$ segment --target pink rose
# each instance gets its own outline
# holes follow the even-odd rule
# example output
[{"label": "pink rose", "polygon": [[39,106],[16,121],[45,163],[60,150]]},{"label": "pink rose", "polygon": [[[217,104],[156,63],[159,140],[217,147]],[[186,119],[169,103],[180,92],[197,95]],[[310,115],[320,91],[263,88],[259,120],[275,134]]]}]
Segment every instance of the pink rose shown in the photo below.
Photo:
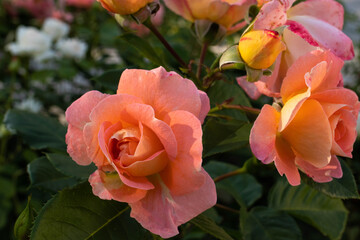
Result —
[{"label": "pink rose", "polygon": [[93,4],[96,1],[94,0],[65,0],[66,5],[68,6],[72,6],[80,8],[90,8]]},{"label": "pink rose", "polygon": [[244,18],[248,10],[251,5],[256,4],[256,0],[164,0],[167,7],[175,13],[192,22],[196,20],[205,19],[219,24],[225,27],[229,32],[233,32],[240,29],[247,24],[245,22],[241,22]]},{"label": "pink rose", "polygon": [[265,3],[262,7],[258,15],[254,25],[254,29],[268,29],[273,30],[278,27],[284,26],[288,26],[284,31],[283,36],[283,40],[288,49],[282,53],[278,58],[273,74],[270,76],[264,76],[260,81],[253,83],[248,83],[245,78],[237,78],[239,85],[248,93],[251,98],[256,99],[262,94],[273,97],[280,97],[279,93],[282,81],[285,76],[288,69],[298,58],[318,48],[327,49],[331,50],[334,54],[344,60],[351,60],[354,56],[353,44],[350,38],[341,31],[344,19],[344,10],[341,4],[333,0],[309,0],[300,3],[292,7],[294,0],[273,0]]},{"label": "pink rose", "polygon": [[160,67],[151,71],[141,70],[125,70],[121,77],[116,95],[108,95],[95,91],[91,91],[85,94],[71,105],[66,112],[66,118],[69,124],[66,139],[70,156],[80,165],[87,165],[94,162],[99,169],[90,176],[89,181],[93,189],[93,193],[103,199],[112,199],[128,203],[132,209],[130,214],[146,229],[165,238],[173,236],[178,233],[177,227],[214,205],[216,201],[216,192],[214,182],[201,166],[202,162],[202,132],[201,125],[209,109],[209,100],[206,94],[198,90],[190,80],[183,78],[174,72],[167,72]]},{"label": "pink rose", "polygon": [[285,174],[290,184],[295,185],[301,184],[298,169],[312,177],[315,182],[330,182],[333,177],[338,178],[342,177],[342,171],[337,156],[352,157],[353,144],[356,138],[356,124],[360,105],[357,95],[352,91],[338,86],[340,79],[340,70],[344,62],[329,51],[317,50],[299,58],[290,68],[284,80],[280,93],[282,98],[283,106],[281,110],[268,105],[263,106],[260,114],[255,122],[250,135],[250,146],[255,156],[265,164],[273,162],[281,175]]}]

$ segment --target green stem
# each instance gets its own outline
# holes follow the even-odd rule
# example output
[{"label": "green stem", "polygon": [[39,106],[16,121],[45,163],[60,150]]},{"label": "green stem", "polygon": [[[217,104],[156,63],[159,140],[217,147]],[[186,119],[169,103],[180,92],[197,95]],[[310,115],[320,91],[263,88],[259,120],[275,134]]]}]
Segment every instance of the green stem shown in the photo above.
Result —
[{"label": "green stem", "polygon": [[221,175],[213,179],[215,181],[213,182],[218,182],[230,177],[244,173],[247,173],[246,168],[240,168],[236,170],[225,174],[223,175]]},{"label": "green stem", "polygon": [[211,109],[210,109],[209,113],[211,114],[215,112],[219,111],[223,109],[235,109],[250,113],[257,115],[260,113],[260,109],[244,106],[240,105],[222,104],[223,105],[219,105]]},{"label": "green stem", "polygon": [[105,223],[93,232],[86,238],[83,240],[87,240],[92,238],[92,236],[93,236],[99,231],[102,229],[112,221],[118,217],[127,210],[129,209],[129,206],[128,206],[122,210],[115,215],[115,216],[110,219]]},{"label": "green stem", "polygon": [[167,41],[152,23],[150,18],[149,18],[142,24],[145,26],[152,32],[169,52],[177,61],[181,66],[184,69],[188,70],[187,74],[192,78],[196,86],[201,90],[203,89],[201,81],[197,78],[197,76],[193,73],[189,67],[176,52],[170,45]]},{"label": "green stem", "polygon": [[217,204],[214,206],[219,208],[233,213],[240,214],[240,211],[234,209],[221,204]]},{"label": "green stem", "polygon": [[183,68],[187,68],[188,67],[187,65],[176,52],[170,45],[167,41],[152,23],[150,18],[149,18],[142,24],[144,25],[157,37],[164,46],[170,53],[178,62]]},{"label": "green stem", "polygon": [[200,57],[199,63],[197,71],[197,75],[196,75],[198,79],[201,79],[201,75],[202,65],[203,65],[206,54],[208,47],[208,43],[206,42],[204,42],[202,46]]}]

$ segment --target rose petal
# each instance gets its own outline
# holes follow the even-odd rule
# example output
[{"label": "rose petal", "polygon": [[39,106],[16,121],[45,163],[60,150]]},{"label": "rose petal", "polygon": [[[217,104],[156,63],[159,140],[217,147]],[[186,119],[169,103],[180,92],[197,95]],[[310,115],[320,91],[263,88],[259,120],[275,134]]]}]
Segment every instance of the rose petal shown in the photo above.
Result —
[{"label": "rose petal", "polygon": [[128,186],[122,183],[117,173],[113,174],[106,174],[101,170],[97,170],[89,177],[89,181],[92,187],[93,193],[97,196],[102,199],[109,200],[114,200],[122,202],[127,202],[129,203],[136,202],[145,197],[147,191],[145,190],[128,187]]},{"label": "rose petal", "polygon": [[246,76],[242,76],[244,77],[240,77],[236,78],[237,82],[239,85],[246,93],[251,99],[256,100],[261,96],[261,92],[258,89],[256,85],[252,82],[248,82]]},{"label": "rose petal", "polygon": [[83,135],[83,131],[80,129],[70,124],[69,123],[66,137],[67,151],[71,157],[77,164],[82,165],[89,165],[92,161],[92,159],[88,157],[86,150],[87,147],[84,140]]},{"label": "rose petal", "polygon": [[140,104],[134,103],[126,106],[126,111],[123,112],[123,116],[131,123],[141,122],[144,125],[148,127],[153,131],[160,141],[165,149],[170,159],[174,159],[177,154],[177,146],[176,139],[170,127],[164,122],[155,118],[153,109],[150,105]]},{"label": "rose petal", "polygon": [[175,160],[169,162],[166,168],[160,174],[165,184],[169,189],[172,194],[176,195],[188,193],[201,187],[204,182],[204,176],[198,172],[201,171],[202,155],[202,131],[200,122],[194,115],[185,111],[179,110],[169,113],[169,114],[166,120],[175,135],[178,145],[178,154]]},{"label": "rose petal", "polygon": [[354,52],[352,40],[339,29],[323,21],[313,17],[307,16],[294,16],[288,19],[292,20],[301,24],[320,45],[332,51],[339,57],[344,60],[351,60],[354,56]]},{"label": "rose petal", "polygon": [[274,158],[274,162],[277,169],[280,175],[281,175],[285,174],[286,178],[287,178],[289,183],[293,186],[299,185],[300,183],[300,175],[298,171],[297,167],[295,164],[295,155],[291,148],[290,144],[287,141],[281,137],[277,137],[276,140],[275,144],[276,148],[276,157]]},{"label": "rose petal", "polygon": [[329,164],[324,167],[321,168],[317,168],[313,166],[309,163],[299,158],[296,159],[296,162],[302,170],[304,172],[315,181],[320,183],[329,182],[333,180],[333,178],[341,178],[343,174],[342,171],[341,166],[339,161],[335,155],[332,155]]},{"label": "rose petal", "polygon": [[184,195],[174,196],[170,193],[166,186],[159,179],[154,190],[148,192],[145,198],[137,202],[129,203],[132,209],[131,213],[131,217],[133,217],[145,228],[154,233],[159,235],[163,238],[168,238],[174,236],[179,233],[177,227],[182,224],[187,222],[202,212],[216,204],[216,191],[214,182],[208,174],[203,170],[198,174],[202,174],[206,180],[204,184],[197,190]]},{"label": "rose petal", "polygon": [[335,1],[331,0],[307,0],[309,1],[302,2],[296,5],[289,9],[287,13],[289,18],[293,16],[300,15],[312,16],[313,17],[324,21],[328,23],[341,30],[343,26],[344,16],[344,11],[343,6],[339,3]]},{"label": "rose petal", "polygon": [[113,124],[122,121],[126,120],[120,114],[127,105],[131,103],[138,102],[142,102],[139,98],[132,96],[123,94],[119,95],[113,95],[109,96],[101,101],[95,106],[90,115],[90,122],[85,125],[83,133],[84,139],[87,146],[87,153],[90,159],[98,166],[105,164],[108,162],[105,156],[99,147],[98,136],[101,124],[106,121],[107,121]]},{"label": "rose petal", "polygon": [[250,146],[252,151],[256,157],[264,163],[267,164],[273,161],[273,157],[275,156],[275,141],[279,122],[280,118],[280,114],[274,108],[269,105],[264,105],[251,130],[249,140]]},{"label": "rose petal", "polygon": [[165,168],[169,161],[169,160],[165,151],[166,150],[163,150],[156,153],[148,158],[141,161],[137,161],[133,163],[127,167],[122,167],[129,173],[135,177],[143,177],[158,173]]},{"label": "rose petal", "polygon": [[287,20],[287,16],[286,12],[287,8],[286,4],[283,3],[277,0],[275,0],[266,3],[262,6],[254,24],[254,30],[266,29],[273,30],[278,27],[284,25]]},{"label": "rose petal", "polygon": [[94,107],[102,100],[110,95],[99,93],[101,92],[95,91],[89,91],[83,95],[69,106],[65,113],[67,122],[72,125],[80,129],[84,127],[86,123],[90,121],[89,116]]},{"label": "rose petal", "polygon": [[206,93],[202,91],[199,91],[199,94],[201,102],[201,109],[199,115],[199,120],[203,123],[210,109],[210,101]]},{"label": "rose petal", "polygon": [[199,118],[202,108],[202,103],[200,94],[193,82],[187,79],[183,78],[175,72],[167,72],[164,68],[160,67],[151,71],[141,70],[125,70],[122,75],[119,84],[117,94],[121,94],[123,93],[139,97],[144,103],[153,107],[156,118],[162,120],[167,113],[176,110],[185,110],[190,112]]},{"label": "rose petal", "polygon": [[[317,88],[310,90],[314,93],[323,90],[327,88],[335,88],[338,84],[340,80],[340,71],[343,64],[343,61],[338,58],[328,51],[317,50],[309,53],[300,57],[293,64],[289,69],[285,78],[284,78],[280,93],[285,104],[288,100],[288,99],[295,95],[306,91],[308,87],[305,81],[305,75],[313,69],[318,63],[322,61],[326,61],[328,65],[327,70],[327,76],[316,79],[317,84]],[[314,74],[313,78],[317,77]]]},{"label": "rose petal", "polygon": [[315,100],[307,100],[302,105],[296,115],[287,127],[281,132],[281,136],[289,143],[299,157],[315,166],[319,168],[326,166],[329,162],[331,158],[331,154],[330,152],[332,144],[332,131],[327,117],[319,102]]},{"label": "rose petal", "polygon": [[333,139],[334,137],[332,150],[334,154],[341,156],[352,158],[353,145],[356,139],[357,135],[356,129],[357,121],[357,114],[356,116],[346,109],[342,109],[337,112],[329,119],[332,129],[334,130]]}]

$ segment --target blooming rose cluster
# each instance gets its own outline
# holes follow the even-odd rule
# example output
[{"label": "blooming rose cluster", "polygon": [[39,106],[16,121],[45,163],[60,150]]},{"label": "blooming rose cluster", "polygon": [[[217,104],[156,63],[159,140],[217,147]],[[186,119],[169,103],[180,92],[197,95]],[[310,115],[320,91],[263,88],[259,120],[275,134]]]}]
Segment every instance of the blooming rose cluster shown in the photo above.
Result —
[{"label": "blooming rose cluster", "polygon": [[202,130],[201,125],[209,109],[209,100],[205,93],[198,90],[190,80],[183,78],[174,72],[168,72],[160,67],[151,71],[141,70],[125,70],[120,79],[117,94],[113,95],[103,94],[96,91],[91,91],[85,94],[71,105],[66,112],[66,118],[69,124],[66,139],[70,156],[80,165],[88,165],[93,161],[98,168],[89,178],[94,194],[103,199],[111,199],[129,203],[131,209],[131,215],[145,228],[165,238],[178,234],[177,226],[186,222],[215,204],[216,200],[216,192],[214,182],[201,166],[202,162]]},{"label": "blooming rose cluster", "polygon": [[333,0],[308,0],[293,6],[294,0],[271,0],[271,1],[261,1],[262,6],[258,15],[254,22],[253,30],[274,30],[285,27],[282,34],[282,40],[286,46],[286,50],[279,54],[274,65],[273,73],[269,76],[265,76],[255,83],[250,83],[246,81],[246,77],[240,77],[237,79],[239,84],[248,94],[251,98],[256,99],[263,94],[272,97],[280,97],[280,90],[282,82],[289,68],[299,57],[319,48],[331,50],[335,55],[343,60],[351,60],[354,56],[353,44],[350,38],[341,31],[344,20],[344,10],[341,4]]},{"label": "blooming rose cluster", "polygon": [[[127,202],[131,208],[131,215],[145,228],[165,238],[178,234],[177,227],[214,205],[216,201],[216,192],[214,182],[202,167],[202,133],[201,126],[209,110],[209,100],[206,94],[198,89],[191,81],[160,67],[153,70],[125,70],[120,79],[117,94],[110,95],[91,90],[74,102],[66,111],[66,118],[69,124],[66,139],[68,154],[80,165],[96,164],[97,169],[89,178],[93,193],[103,199]],[[357,95],[353,91],[343,88],[341,72],[343,61],[354,57],[352,41],[342,32],[344,10],[335,0],[308,0],[293,6],[294,0],[259,0],[257,6],[261,8],[251,27],[241,38],[239,44],[239,55],[248,68],[258,71],[273,69],[271,76],[264,76],[256,83],[248,83],[245,78],[238,78],[238,82],[254,100],[262,94],[276,98],[275,104],[263,107],[251,130],[249,142],[254,155],[265,164],[274,162],[279,174],[285,175],[291,185],[300,185],[300,170],[318,182],[328,182],[343,175],[337,156],[351,157],[354,142],[356,138],[356,125],[360,107]],[[244,26],[242,21],[251,4],[257,4],[254,0],[165,0],[166,7],[190,21],[204,20],[219,24],[230,33]],[[134,14],[153,0],[97,0],[110,12],[123,15]]]},{"label": "blooming rose cluster", "polygon": [[[343,61],[353,58],[354,54],[352,42],[341,30],[343,23],[343,9],[340,4],[332,0],[309,0],[298,4],[292,7],[293,0],[272,0],[264,3],[254,23],[254,31],[271,31],[283,26],[287,26],[282,35],[287,49],[281,53],[276,51],[275,55],[279,55],[274,65],[274,71],[271,76],[266,76],[254,83],[247,83],[244,77],[238,79],[239,84],[246,90],[251,97],[256,98],[262,93],[277,98],[277,102],[273,106],[265,105],[253,126],[250,137],[250,146],[255,156],[264,163],[274,162],[277,169],[281,175],[285,174],[290,184],[295,185],[300,184],[300,170],[318,182],[328,182],[335,178],[342,178],[342,171],[337,156],[352,157],[353,144],[356,138],[356,124],[360,106],[357,95],[352,91],[344,88],[341,73]],[[269,52],[263,40],[257,48],[264,51]],[[264,60],[258,57],[258,66]]]}]

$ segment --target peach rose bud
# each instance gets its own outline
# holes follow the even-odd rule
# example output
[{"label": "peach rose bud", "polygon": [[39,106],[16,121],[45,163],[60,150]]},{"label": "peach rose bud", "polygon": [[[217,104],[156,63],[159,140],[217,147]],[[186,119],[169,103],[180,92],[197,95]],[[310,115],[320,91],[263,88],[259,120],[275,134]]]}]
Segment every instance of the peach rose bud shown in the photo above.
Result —
[{"label": "peach rose bud", "polygon": [[251,31],[247,33],[240,39],[239,44],[239,51],[242,58],[247,65],[252,68],[257,69],[265,69],[270,67],[275,61],[277,57],[280,53],[286,49],[285,44],[281,41],[281,37],[276,31],[266,30],[257,30],[255,31]]},{"label": "peach rose bud", "polygon": [[102,7],[113,13],[123,15],[129,15],[135,13],[145,6],[149,3],[153,2],[153,0],[96,0],[101,3]]}]

